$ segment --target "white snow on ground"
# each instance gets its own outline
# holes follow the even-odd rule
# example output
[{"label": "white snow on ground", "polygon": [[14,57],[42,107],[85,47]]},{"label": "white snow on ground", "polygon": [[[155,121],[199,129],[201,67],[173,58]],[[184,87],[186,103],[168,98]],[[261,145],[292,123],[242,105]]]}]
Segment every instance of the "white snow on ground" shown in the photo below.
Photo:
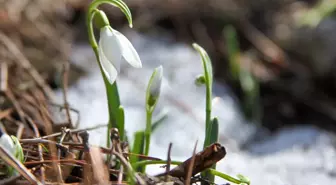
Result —
[{"label": "white snow on ground", "polygon": [[[122,64],[122,72],[118,78],[119,91],[126,115],[126,128],[131,141],[133,132],[145,128],[145,87],[154,68],[163,65],[164,73],[164,78],[161,98],[157,108],[156,115],[166,111],[167,117],[154,133],[150,152],[151,156],[166,158],[166,154],[169,143],[173,142],[172,155],[173,160],[183,160],[190,157],[196,140],[199,140],[198,151],[201,150],[204,133],[204,118],[205,94],[204,87],[198,87],[194,85],[194,78],[203,71],[199,55],[189,45],[172,43],[169,39],[144,36],[131,32],[126,33],[137,50],[143,63],[143,69],[133,69],[126,63]],[[330,134],[310,126],[297,127],[284,129],[274,136],[265,138],[262,142],[251,144],[243,151],[238,147],[249,139],[256,129],[252,124],[246,124],[230,91],[224,86],[214,84],[214,97],[218,97],[213,103],[213,116],[218,116],[220,123],[220,141],[227,149],[227,156],[217,164],[217,169],[230,175],[243,174],[251,179],[252,184],[295,185],[301,185],[336,184],[336,153],[334,139]],[[81,121],[80,128],[87,128],[99,124],[106,123],[108,117],[104,84],[92,51],[88,45],[78,45],[74,49],[72,62],[86,70],[88,74],[80,79],[76,84],[69,88],[68,95],[70,105],[81,112]],[[105,145],[106,128],[90,131],[90,143],[97,145]],[[164,170],[155,166],[147,167],[149,174],[155,174]],[[216,183],[225,183],[222,179],[217,179]],[[57,92],[61,101],[61,92]]]}]

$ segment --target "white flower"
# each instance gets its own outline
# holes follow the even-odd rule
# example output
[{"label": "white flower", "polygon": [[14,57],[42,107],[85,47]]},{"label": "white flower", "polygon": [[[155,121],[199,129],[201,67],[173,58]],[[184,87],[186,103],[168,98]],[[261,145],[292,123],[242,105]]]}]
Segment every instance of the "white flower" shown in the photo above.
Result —
[{"label": "white flower", "polygon": [[156,68],[152,74],[147,88],[146,99],[148,107],[149,108],[151,108],[156,105],[156,103],[160,95],[162,79],[163,75],[163,70],[162,66],[160,66]]},{"label": "white flower", "polygon": [[0,143],[1,147],[2,147],[10,153],[14,155],[16,150],[15,147],[15,146],[11,137],[8,135],[4,133],[3,133],[0,138]]},{"label": "white flower", "polygon": [[135,49],[129,40],[122,34],[116,30],[112,29],[110,26],[106,26],[100,29],[100,33],[99,48],[98,48],[101,66],[103,71],[107,78],[110,83],[113,84],[117,77],[118,72],[120,72],[120,64],[121,60],[125,60],[131,65],[136,68],[141,68],[142,64],[139,56]]},{"label": "white flower", "polygon": [[152,79],[150,86],[150,95],[154,97],[158,97],[160,95],[162,79],[163,74],[163,70],[162,66],[159,66],[159,67],[155,69],[155,74]]}]

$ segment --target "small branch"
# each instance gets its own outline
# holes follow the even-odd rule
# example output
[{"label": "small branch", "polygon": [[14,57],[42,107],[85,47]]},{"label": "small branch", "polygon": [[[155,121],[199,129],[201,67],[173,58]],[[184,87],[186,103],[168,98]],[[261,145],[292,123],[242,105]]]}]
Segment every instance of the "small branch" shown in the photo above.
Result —
[{"label": "small branch", "polygon": [[170,143],[168,148],[167,161],[166,171],[165,180],[167,183],[169,180],[169,176],[168,174],[170,170],[171,162],[171,155],[172,143]]},{"label": "small branch", "polygon": [[192,175],[194,163],[195,162],[196,150],[198,141],[196,141],[195,146],[193,152],[193,153],[190,164],[189,164],[185,180],[185,185],[190,185],[190,180]]}]

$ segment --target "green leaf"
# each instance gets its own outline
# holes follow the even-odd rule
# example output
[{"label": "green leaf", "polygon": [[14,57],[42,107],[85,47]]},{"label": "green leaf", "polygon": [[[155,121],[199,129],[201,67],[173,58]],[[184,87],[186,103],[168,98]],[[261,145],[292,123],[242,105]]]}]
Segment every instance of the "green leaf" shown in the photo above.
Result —
[{"label": "green leaf", "polygon": [[219,118],[215,117],[212,120],[211,125],[212,123],[211,130],[210,139],[210,143],[208,144],[211,144],[217,142],[218,142],[218,136],[219,132],[218,119]]},{"label": "green leaf", "polygon": [[197,52],[198,50],[198,52],[201,56],[202,61],[204,70],[204,75],[206,82],[212,84],[213,80],[213,73],[211,61],[209,56],[205,50],[200,46],[196,43],[193,43],[192,45]]},{"label": "green leaf", "polygon": [[226,26],[224,29],[224,35],[227,42],[227,46],[229,62],[229,67],[233,80],[237,80],[239,79],[240,67],[238,62],[239,50],[239,44],[238,44],[236,32],[233,26]]},{"label": "green leaf", "polygon": [[241,182],[249,185],[250,183],[250,179],[240,174],[237,175],[238,178]]},{"label": "green leaf", "polygon": [[120,105],[118,110],[117,119],[117,125],[118,125],[117,127],[119,132],[120,138],[123,142],[125,139],[125,115],[123,106]]},{"label": "green leaf", "polygon": [[[134,141],[132,149],[132,153],[137,154],[142,154],[144,153],[145,139],[144,135],[144,131],[139,131],[135,133],[134,137]],[[139,158],[137,156],[131,155],[130,158],[131,165],[135,168],[134,164],[137,164],[135,163],[139,162]]]},{"label": "green leaf", "polygon": [[244,182],[239,179],[237,179],[231,176],[221,172],[217,171],[213,169],[209,169],[206,171],[211,173],[211,174],[219,177],[233,183],[238,184],[247,183],[245,182]]}]

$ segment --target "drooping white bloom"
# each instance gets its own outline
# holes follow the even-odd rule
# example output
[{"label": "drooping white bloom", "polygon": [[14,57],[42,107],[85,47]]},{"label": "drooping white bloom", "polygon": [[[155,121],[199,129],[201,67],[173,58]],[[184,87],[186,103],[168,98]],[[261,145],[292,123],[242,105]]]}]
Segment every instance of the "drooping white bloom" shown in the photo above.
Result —
[{"label": "drooping white bloom", "polygon": [[1,147],[2,147],[10,153],[14,155],[15,153],[15,147],[14,143],[12,139],[9,135],[5,134],[2,134],[0,138],[0,143]]},{"label": "drooping white bloom", "polygon": [[129,40],[122,34],[116,30],[112,29],[110,26],[106,26],[100,29],[100,33],[99,48],[98,48],[101,66],[103,71],[107,78],[110,83],[113,84],[117,77],[118,72],[120,72],[120,62],[123,60],[127,61],[131,65],[136,68],[141,68],[142,64],[139,56],[135,49]]}]

